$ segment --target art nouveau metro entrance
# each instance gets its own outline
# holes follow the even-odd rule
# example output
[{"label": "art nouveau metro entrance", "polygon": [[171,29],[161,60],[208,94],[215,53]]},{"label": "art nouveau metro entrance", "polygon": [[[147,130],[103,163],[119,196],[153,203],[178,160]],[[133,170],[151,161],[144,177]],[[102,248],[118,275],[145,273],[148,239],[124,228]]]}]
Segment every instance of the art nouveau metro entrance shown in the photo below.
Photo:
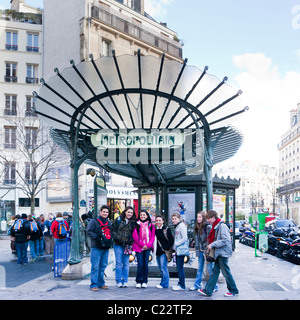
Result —
[{"label": "art nouveau metro entrance", "polygon": [[[199,188],[202,181],[206,194],[206,208],[211,210],[213,202],[213,184],[212,169],[213,165],[228,159],[236,153],[242,144],[242,134],[235,128],[230,125],[232,119],[245,112],[248,108],[243,106],[239,98],[241,91],[237,92],[226,84],[226,77],[221,81],[207,73],[207,67],[202,71],[195,67],[188,66],[186,61],[182,64],[178,62],[166,60],[163,54],[161,59],[151,56],[132,56],[126,55],[117,57],[113,51],[113,56],[94,60],[92,56],[90,61],[82,62],[77,65],[71,60],[71,66],[61,72],[56,69],[56,75],[47,82],[41,80],[43,86],[38,94],[34,93],[37,98],[36,109],[38,116],[52,127],[51,134],[55,141],[70,154],[73,188],[73,238],[69,264],[76,264],[81,261],[79,253],[78,169],[83,162],[100,167],[108,171],[132,178],[138,184],[161,190],[166,194],[171,187],[182,183],[181,179],[186,179],[187,184],[191,183],[191,187]],[[193,186],[192,180],[195,176],[199,178]]]}]

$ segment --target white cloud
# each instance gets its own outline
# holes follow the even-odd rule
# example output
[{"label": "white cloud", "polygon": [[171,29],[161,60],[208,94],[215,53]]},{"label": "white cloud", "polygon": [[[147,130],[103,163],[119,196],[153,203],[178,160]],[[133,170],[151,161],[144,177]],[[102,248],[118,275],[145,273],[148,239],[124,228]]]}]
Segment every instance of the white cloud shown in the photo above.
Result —
[{"label": "white cloud", "polygon": [[174,0],[145,0],[145,11],[156,20],[162,20],[166,14],[168,5],[171,5]]},{"label": "white cloud", "polygon": [[278,70],[278,66],[274,65],[271,58],[267,57],[262,53],[252,54],[249,53],[232,57],[235,66],[243,71],[235,78],[238,85],[243,91],[242,99],[250,109],[245,115],[237,124],[244,134],[245,138],[244,145],[235,158],[246,160],[251,159],[258,161],[263,164],[269,164],[274,166],[278,166],[278,156],[277,145],[280,141],[281,137],[289,128],[289,116],[290,110],[295,109],[300,101],[300,74],[293,71],[287,72],[284,76],[280,76]]}]

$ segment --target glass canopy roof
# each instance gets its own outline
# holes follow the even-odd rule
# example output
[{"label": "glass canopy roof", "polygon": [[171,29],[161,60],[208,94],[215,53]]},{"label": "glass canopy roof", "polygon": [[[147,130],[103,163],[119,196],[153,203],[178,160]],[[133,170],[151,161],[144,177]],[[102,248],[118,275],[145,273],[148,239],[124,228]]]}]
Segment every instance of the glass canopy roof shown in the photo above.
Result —
[{"label": "glass canopy roof", "polygon": [[[180,131],[202,129],[204,145],[199,147],[199,141],[193,140],[193,151],[203,147],[203,152],[210,150],[209,160],[205,155],[203,161],[211,161],[211,165],[224,161],[234,155],[241,146],[243,138],[241,133],[231,125],[232,120],[247,110],[240,98],[241,92],[226,84],[226,77],[221,81],[214,76],[207,73],[207,66],[202,71],[196,67],[187,65],[187,60],[183,63],[165,59],[164,54],[161,59],[153,56],[130,55],[116,56],[113,51],[113,56],[100,58],[95,61],[91,55],[91,61],[80,62],[77,66],[72,60],[70,67],[60,71],[55,69],[56,75],[50,78],[47,83],[41,79],[43,85],[38,94],[34,93],[37,98],[36,109],[38,116],[52,127],[52,136],[59,145],[71,154],[76,143],[78,157],[116,173],[135,178],[144,179],[150,183],[163,183],[185,174],[187,168],[193,166],[186,160],[181,165],[171,166],[175,163],[165,164],[161,162],[152,165],[115,164],[101,163],[96,155],[98,149],[91,144],[90,136],[102,129],[121,130],[143,129],[149,132],[155,129],[182,130]],[[156,178],[150,179],[152,173]]]}]

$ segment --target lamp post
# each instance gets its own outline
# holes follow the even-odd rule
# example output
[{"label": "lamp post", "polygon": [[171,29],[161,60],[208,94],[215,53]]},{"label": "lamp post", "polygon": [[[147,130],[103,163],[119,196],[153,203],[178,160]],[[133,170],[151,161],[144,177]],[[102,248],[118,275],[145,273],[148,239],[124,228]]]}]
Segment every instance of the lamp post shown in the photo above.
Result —
[{"label": "lamp post", "polygon": [[105,177],[103,175],[100,171],[92,168],[88,168],[86,171],[86,174],[96,178],[94,178],[94,209],[93,216],[96,217],[99,210],[98,205],[107,204],[107,193]]}]

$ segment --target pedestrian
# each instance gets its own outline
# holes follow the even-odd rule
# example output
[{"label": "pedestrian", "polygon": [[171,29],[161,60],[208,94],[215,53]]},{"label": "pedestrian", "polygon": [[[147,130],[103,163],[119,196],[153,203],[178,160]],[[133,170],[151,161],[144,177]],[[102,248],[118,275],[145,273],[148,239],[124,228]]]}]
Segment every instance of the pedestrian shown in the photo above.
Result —
[{"label": "pedestrian", "polygon": [[7,235],[11,236],[10,237],[10,246],[12,254],[15,254],[16,256],[15,238],[15,237],[12,236],[11,232],[15,222],[17,220],[20,218],[20,215],[15,215],[17,216],[12,215],[14,216],[11,216],[11,220],[8,222],[8,226]]},{"label": "pedestrian", "polygon": [[29,221],[30,227],[30,233],[29,244],[31,259],[32,262],[35,262],[37,257],[38,256],[40,251],[39,246],[40,240],[42,237],[42,230],[40,225],[36,220],[34,216],[30,215],[28,215],[27,220]]},{"label": "pedestrian", "polygon": [[226,281],[227,287],[229,291],[223,295],[226,297],[232,297],[238,295],[239,292],[237,288],[229,267],[228,262],[229,257],[232,255],[232,246],[230,234],[228,226],[219,218],[217,212],[213,210],[209,210],[207,214],[207,219],[210,224],[212,224],[212,228],[208,238],[209,239],[209,243],[207,247],[207,251],[214,249],[215,251],[214,257],[215,259],[215,264],[211,275],[206,285],[204,290],[200,289],[197,291],[202,295],[207,296],[211,296],[217,283],[219,276],[221,270]]},{"label": "pedestrian", "polygon": [[49,255],[49,254],[53,254],[53,242],[51,230],[51,225],[53,221],[53,218],[51,214],[49,213],[46,220],[45,219],[43,233],[44,237],[45,253]]},{"label": "pedestrian", "polygon": [[168,258],[165,251],[170,251],[170,249],[172,253],[172,249],[174,242],[174,238],[172,234],[171,229],[166,226],[164,217],[160,215],[156,215],[156,228],[155,233],[157,242],[156,251],[156,259],[159,269],[161,277],[160,283],[155,287],[160,289],[169,287],[169,279],[168,262]]},{"label": "pedestrian", "polygon": [[[57,212],[59,213],[56,213],[56,218],[52,223],[51,228],[51,232],[54,238],[54,243],[56,244],[60,242],[63,242],[67,240],[67,231],[69,230],[69,226],[66,220],[63,219],[63,216],[61,212]],[[63,225],[64,223],[65,227]]]},{"label": "pedestrian", "polygon": [[120,216],[115,219],[112,224],[113,240],[113,245],[115,257],[115,280],[119,288],[125,287],[126,288],[128,287],[129,269],[129,262],[130,254],[132,254],[132,250],[133,238],[132,234],[136,219],[136,216],[134,208],[130,206],[127,206]]},{"label": "pedestrian", "polygon": [[42,256],[43,256],[44,252],[45,245],[44,244],[44,231],[45,227],[44,222],[45,224],[45,218],[44,214],[39,214],[41,215],[37,218],[37,222],[40,224],[42,231],[42,235],[39,241],[39,255]]},{"label": "pedestrian", "polygon": [[[189,290],[193,291],[201,289],[201,285],[203,272],[205,264],[205,254],[207,250],[208,241],[208,237],[212,228],[211,224],[206,220],[206,212],[202,211],[197,214],[197,217],[194,231],[195,237],[195,245],[196,257],[198,257],[198,268],[194,284]],[[206,261],[207,270],[210,276],[212,273],[213,268],[215,263]],[[214,291],[215,293],[218,289],[217,283]]]},{"label": "pedestrian", "polygon": [[184,260],[187,255],[189,255],[189,248],[187,231],[187,227],[183,221],[181,221],[181,215],[177,212],[172,214],[172,221],[175,227],[174,249],[176,254],[175,256],[176,258],[176,266],[178,274],[179,280],[178,285],[172,287],[172,290],[176,291],[185,290],[185,281],[184,264]]},{"label": "pedestrian", "polygon": [[103,205],[100,210],[100,213],[97,218],[91,220],[88,225],[87,230],[87,234],[91,239],[91,283],[90,287],[92,291],[98,291],[98,288],[103,289],[108,289],[108,286],[105,285],[104,274],[106,268],[108,264],[109,250],[112,244],[112,236],[111,223],[108,218],[110,214],[110,209],[107,205]]},{"label": "pedestrian", "polygon": [[63,213],[63,217],[66,222],[67,222],[68,226],[68,231],[67,236],[68,240],[70,240],[71,242],[72,234],[73,227],[72,222],[72,213],[70,212],[64,211]]},{"label": "pedestrian", "polygon": [[138,219],[135,224],[132,236],[133,238],[133,249],[136,253],[137,263],[136,288],[147,288],[148,278],[148,268],[149,258],[150,254],[153,249],[153,246],[155,238],[155,227],[151,222],[151,218],[149,213],[145,210],[141,210],[139,214]]},{"label": "pedestrian", "polygon": [[23,213],[20,218],[20,219],[16,220],[13,227],[11,231],[12,236],[15,237],[15,243],[17,254],[17,264],[20,264],[27,265],[28,263],[27,251],[29,238],[30,238],[30,225],[28,220],[27,219],[27,214]]},{"label": "pedestrian", "polygon": [[82,214],[81,218],[83,222],[84,228],[84,247],[85,251],[84,251],[86,256],[88,256],[90,254],[91,248],[91,244],[90,237],[87,236],[87,227],[91,219],[88,214]]}]

